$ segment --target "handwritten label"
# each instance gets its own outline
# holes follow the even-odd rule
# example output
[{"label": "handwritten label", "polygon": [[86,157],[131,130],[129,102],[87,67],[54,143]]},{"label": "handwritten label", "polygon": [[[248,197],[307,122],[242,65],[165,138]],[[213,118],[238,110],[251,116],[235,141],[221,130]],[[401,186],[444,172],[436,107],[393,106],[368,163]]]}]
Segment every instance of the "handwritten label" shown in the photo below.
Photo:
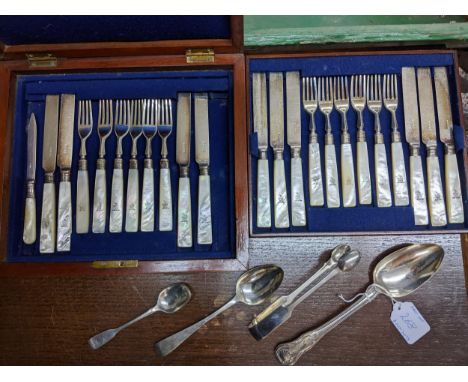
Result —
[{"label": "handwritten label", "polygon": [[422,316],[412,302],[396,302],[393,306],[393,310],[390,317],[391,321],[408,344],[412,345],[430,331],[430,326]]}]

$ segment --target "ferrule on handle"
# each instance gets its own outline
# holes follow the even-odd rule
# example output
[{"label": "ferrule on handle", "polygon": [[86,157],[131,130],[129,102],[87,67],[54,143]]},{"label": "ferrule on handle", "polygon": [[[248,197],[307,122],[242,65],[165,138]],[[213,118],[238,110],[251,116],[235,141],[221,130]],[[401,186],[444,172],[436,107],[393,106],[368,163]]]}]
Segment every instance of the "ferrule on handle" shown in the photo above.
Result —
[{"label": "ferrule on handle", "polygon": [[106,227],[107,205],[107,191],[106,178],[105,163],[105,159],[99,158],[97,161],[94,190],[93,207],[93,212],[92,233],[104,233]]},{"label": "ferrule on handle", "polygon": [[343,207],[356,207],[356,188],[355,184],[354,163],[352,148],[350,143],[341,143],[341,173],[342,187]]},{"label": "ferrule on handle", "polygon": [[376,183],[377,203],[378,207],[392,207],[392,200],[390,187],[390,183],[387,160],[386,149],[381,134],[376,134],[375,153],[375,173]]},{"label": "ferrule on handle", "polygon": [[177,220],[177,241],[178,247],[186,247],[184,248],[192,247],[193,242],[192,235],[192,224],[191,203],[190,180],[188,173],[188,167],[181,167],[179,181]]},{"label": "ferrule on handle", "polygon": [[113,233],[118,233],[122,232],[123,222],[124,197],[123,192],[124,184],[123,177],[122,158],[116,158],[114,163],[114,167],[112,180],[111,199],[111,207],[110,214],[109,231]]},{"label": "ferrule on handle", "polygon": [[42,212],[41,217],[40,249],[40,253],[52,253],[55,251],[56,233],[56,194],[53,173],[46,173],[43,188]]},{"label": "ferrule on handle", "polygon": [[405,164],[404,160],[403,149],[401,141],[393,141],[391,145],[392,163],[392,176],[394,195],[395,206],[405,206],[409,205],[409,197]]},{"label": "ferrule on handle", "polygon": [[137,159],[130,159],[130,164],[127,187],[126,211],[125,226],[125,232],[137,232],[139,224],[139,212],[140,208],[139,203],[139,177],[137,165]]},{"label": "ferrule on handle", "polygon": [[143,176],[142,196],[141,215],[141,232],[150,232],[154,231],[155,213],[154,181],[154,171],[152,163],[152,160],[147,158],[145,161]]},{"label": "ferrule on handle", "polygon": [[270,193],[270,189],[269,166],[267,157],[265,152],[261,152],[260,157],[257,162],[257,227],[267,228],[271,227],[271,210]]},{"label": "ferrule on handle", "polygon": [[435,147],[428,147],[427,165],[428,182],[429,206],[430,220],[432,226],[445,226],[447,222],[445,203],[443,195],[443,189],[441,176],[439,163]]},{"label": "ferrule on handle", "polygon": [[61,175],[61,181],[59,185],[58,212],[57,235],[57,251],[70,251],[72,227],[72,208],[71,195],[70,170],[62,170]]},{"label": "ferrule on handle", "polygon": [[33,244],[36,240],[36,211],[35,188],[35,184],[34,180],[29,180],[27,183],[27,187],[25,203],[24,223],[23,236],[23,240],[25,244]]},{"label": "ferrule on handle", "polygon": [[285,172],[284,161],[282,156],[282,152],[275,152],[274,167],[274,206],[275,228],[289,228],[289,219],[288,200],[286,186]]},{"label": "ferrule on handle", "polygon": [[415,146],[411,147],[410,164],[410,183],[411,203],[413,208],[415,221],[415,225],[427,225],[429,222],[428,212],[424,179],[421,156],[419,154],[419,147]]},{"label": "ferrule on handle", "polygon": [[464,211],[462,194],[461,189],[457,158],[455,153],[451,150],[448,147],[445,156],[445,168],[446,190],[447,213],[448,217],[448,222],[454,224],[464,222]]},{"label": "ferrule on handle", "polygon": [[299,150],[292,150],[291,167],[291,204],[292,222],[292,226],[305,226],[306,224],[305,199],[304,196],[304,188],[302,166],[302,161]]},{"label": "ferrule on handle", "polygon": [[338,181],[338,175],[336,155],[335,147],[333,142],[326,142],[325,147],[325,166],[326,188],[327,208],[336,208],[340,207],[340,195]]},{"label": "ferrule on handle", "polygon": [[173,227],[173,215],[172,198],[171,185],[170,170],[168,166],[165,168],[161,162],[160,176],[159,191],[159,231],[172,231]]},{"label": "ferrule on handle", "polygon": [[79,159],[79,168],[77,178],[76,213],[76,230],[77,234],[81,234],[88,233],[89,229],[90,208],[89,203],[89,180],[88,176],[87,163],[86,159]]}]

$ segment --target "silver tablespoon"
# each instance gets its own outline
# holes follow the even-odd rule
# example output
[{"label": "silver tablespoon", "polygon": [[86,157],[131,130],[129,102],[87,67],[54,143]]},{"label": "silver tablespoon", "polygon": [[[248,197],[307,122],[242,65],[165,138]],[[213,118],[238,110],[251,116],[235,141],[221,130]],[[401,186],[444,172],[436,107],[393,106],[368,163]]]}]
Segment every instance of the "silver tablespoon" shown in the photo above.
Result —
[{"label": "silver tablespoon", "polygon": [[328,333],[360,309],[372,301],[380,294],[384,294],[392,298],[399,298],[411,294],[434,275],[441,265],[444,255],[444,251],[440,246],[433,244],[412,244],[399,249],[384,257],[376,266],[373,273],[374,281],[357,301],[333,318],[316,329],[305,332],[295,340],[278,345],[275,351],[277,359],[284,365],[294,365],[303,354],[312,348]]},{"label": "silver tablespoon", "polygon": [[280,285],[282,281],[284,273],[282,269],[275,265],[265,265],[252,268],[241,275],[237,281],[236,286],[236,295],[224,305],[203,319],[184,329],[162,340],[155,344],[155,349],[161,356],[165,356],[169,354],[173,351],[192,335],[208,322],[238,302],[241,302],[247,305],[258,305],[265,301]]},{"label": "silver tablespoon", "polygon": [[191,298],[191,291],[186,283],[178,283],[177,284],[171,285],[162,290],[159,295],[156,305],[155,305],[137,317],[118,327],[106,330],[90,338],[88,342],[93,349],[96,350],[110,341],[122,330],[146,317],[158,312],[163,312],[168,314],[177,312],[189,302]]}]

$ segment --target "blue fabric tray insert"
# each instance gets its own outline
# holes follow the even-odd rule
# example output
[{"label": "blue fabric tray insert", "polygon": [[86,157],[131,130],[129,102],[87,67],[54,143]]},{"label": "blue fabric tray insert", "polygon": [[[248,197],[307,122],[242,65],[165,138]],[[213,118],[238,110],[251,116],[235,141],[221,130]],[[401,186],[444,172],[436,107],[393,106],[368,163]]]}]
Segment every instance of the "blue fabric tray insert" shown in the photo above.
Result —
[{"label": "blue fabric tray insert", "polygon": [[0,41],[8,45],[31,44],[103,42],[121,42],[171,40],[207,39],[231,39],[230,16],[139,16],[0,16]]},{"label": "blue fabric tray insert", "polygon": [[[377,208],[376,203],[374,168],[374,119],[367,107],[364,112],[364,120],[368,147],[373,197],[373,204],[369,206],[359,205],[353,208],[309,207],[308,170],[308,135],[309,117],[302,108],[302,141],[301,154],[303,161],[304,192],[306,205],[307,223],[306,227],[291,227],[286,229],[268,228],[260,228],[256,227],[257,163],[257,150],[256,137],[253,133],[253,115],[250,116],[250,147],[252,159],[251,168],[253,233],[263,234],[268,233],[323,232],[391,232],[406,231],[455,230],[466,229],[468,222],[468,212],[465,173],[463,162],[463,130],[459,125],[458,98],[456,92],[453,54],[395,54],[330,57],[260,58],[250,60],[249,75],[255,72],[275,72],[300,71],[300,76],[325,76],[363,74],[377,74],[398,73],[399,89],[399,103],[397,117],[403,145],[407,175],[409,178],[409,154],[404,132],[403,100],[401,86],[401,68],[405,66],[422,67],[443,66],[447,67],[449,79],[453,121],[464,204],[465,224],[450,224],[445,227],[415,226],[412,207]],[[390,132],[391,114],[382,106],[380,119],[385,141],[390,178],[391,177]],[[335,109],[331,116],[331,120],[337,157],[341,198],[340,151],[340,142],[341,118]],[[316,111],[315,117],[322,159],[322,173],[324,178],[324,118],[322,112]],[[350,105],[347,115],[354,157],[356,159],[356,114]],[[284,155],[290,214],[291,217],[290,189],[290,151],[285,141]],[[438,146],[438,154],[442,178],[444,181],[444,145],[439,141]],[[273,151],[269,146],[268,153],[270,168],[270,185],[273,181]],[[424,174],[426,178],[425,159],[426,152],[425,146],[421,144]],[[272,203],[272,222],[274,221]],[[286,111],[285,113],[285,130],[286,128]],[[273,192],[270,199],[273,201]]]},{"label": "blue fabric tray insert", "polygon": [[[133,72],[109,73],[22,75],[17,78],[17,91],[12,156],[8,243],[7,260],[13,262],[58,262],[135,259],[142,260],[179,260],[229,258],[235,257],[234,169],[233,146],[232,73],[227,70],[208,71],[177,71],[137,73]],[[42,162],[42,142],[46,94],[76,94],[76,101],[90,98],[93,102],[94,127],[87,144],[91,210],[93,198],[95,170],[99,141],[96,130],[98,115],[98,99],[172,98],[173,102],[174,129],[168,140],[174,219],[172,232],[132,233],[71,234],[71,252],[48,254],[39,254],[39,240],[43,177]],[[192,104],[192,133],[190,174],[192,202],[192,215],[194,247],[180,250],[176,245],[176,219],[179,170],[175,160],[176,122],[176,101],[178,92],[208,92],[209,101],[211,180],[213,239],[213,245],[200,245],[196,243],[198,184],[198,168],[194,159],[194,116]],[[25,245],[22,240],[24,213],[26,162],[26,125],[29,115],[35,113],[38,126],[38,139],[36,185],[37,223],[38,240],[32,245]],[[106,168],[109,212],[111,182],[116,140],[113,132],[106,142]],[[79,139],[75,126],[72,171],[72,187],[73,213],[75,212],[79,143]],[[159,196],[159,164],[161,144],[160,137],[153,139],[153,159],[155,171],[155,190],[156,206]],[[124,140],[124,167],[125,191],[130,153],[131,140],[128,134]],[[140,192],[143,176],[143,162],[145,141],[142,136],[138,142],[138,153],[140,176]],[[57,196],[60,173],[58,167],[55,174]],[[75,218],[73,214],[73,232],[75,232]],[[156,213],[155,221],[157,230],[158,217]],[[75,125],[77,117],[76,106]]]}]

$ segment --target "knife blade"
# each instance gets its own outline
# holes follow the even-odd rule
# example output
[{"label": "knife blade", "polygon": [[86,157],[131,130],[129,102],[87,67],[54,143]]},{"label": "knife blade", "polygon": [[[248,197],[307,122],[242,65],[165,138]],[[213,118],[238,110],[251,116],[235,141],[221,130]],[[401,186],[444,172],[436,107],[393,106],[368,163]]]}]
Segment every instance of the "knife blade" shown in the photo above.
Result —
[{"label": "knife blade", "polygon": [[267,228],[271,226],[271,213],[270,190],[269,165],[267,156],[268,142],[267,102],[267,86],[265,73],[253,73],[252,78],[253,117],[253,129],[257,136],[259,156],[257,163],[257,227]]},{"label": "knife blade", "polygon": [[289,228],[288,200],[286,187],[284,161],[283,159],[284,141],[284,104],[283,81],[283,73],[279,72],[271,72],[269,76],[270,114],[270,145],[273,149],[274,153],[274,205],[275,227],[280,228]]},{"label": "knife blade", "polygon": [[287,140],[291,153],[291,211],[292,217],[291,221],[293,226],[306,226],[305,204],[301,152],[301,123],[300,76],[299,72],[286,72],[286,89],[287,111]]},{"label": "knife blade", "polygon": [[35,189],[36,156],[37,134],[37,127],[35,115],[32,113],[29,120],[27,128],[27,171],[26,175],[27,187],[25,205],[23,239],[24,243],[31,244],[35,242],[36,238],[36,212]]},{"label": "knife blade", "polygon": [[179,175],[178,206],[177,210],[178,214],[177,219],[177,239],[178,247],[192,247],[192,225],[191,202],[189,170],[190,160],[190,143],[191,113],[191,93],[179,93],[178,97],[177,112],[176,154],[176,161],[179,165],[180,170]]},{"label": "knife blade", "polygon": [[449,86],[446,67],[436,67],[434,70],[434,75],[439,127],[439,133],[440,139],[445,145],[445,172],[446,196],[448,223],[464,223],[464,211],[458,163],[453,140],[453,126],[450,99]]},{"label": "knife blade", "polygon": [[427,156],[426,155],[427,167],[429,211],[432,226],[443,226],[447,224],[446,211],[443,194],[442,183],[439,162],[437,154],[437,137],[435,119],[434,103],[431,72],[431,68],[417,68],[418,87],[419,103],[421,115],[421,122],[422,140],[426,146]]},{"label": "knife blade", "polygon": [[58,211],[57,246],[57,251],[70,251],[72,224],[72,215],[71,192],[70,173],[72,160],[73,142],[74,113],[75,109],[75,95],[69,94],[64,94],[61,96],[60,117],[58,148],[58,156],[57,160],[61,173],[61,180],[59,186]]},{"label": "knife blade", "polygon": [[59,107],[59,95],[46,95],[43,145],[42,166],[45,173],[44,177],[41,221],[40,244],[40,253],[53,253],[55,250],[56,228],[56,211],[55,192],[54,173],[56,168],[57,146],[58,129]]},{"label": "knife blade", "polygon": [[208,102],[208,93],[202,93],[194,95],[195,119],[195,160],[199,166],[198,209],[197,242],[203,245],[212,244],[211,200],[209,166],[210,162],[209,149],[209,125]]},{"label": "knife blade", "polygon": [[414,213],[415,225],[428,225],[428,215],[425,186],[422,166],[422,162],[419,150],[420,146],[420,138],[419,111],[417,95],[416,74],[414,67],[402,67],[402,80],[403,100],[405,127],[405,134],[406,140],[410,146],[410,181],[411,203]]}]

